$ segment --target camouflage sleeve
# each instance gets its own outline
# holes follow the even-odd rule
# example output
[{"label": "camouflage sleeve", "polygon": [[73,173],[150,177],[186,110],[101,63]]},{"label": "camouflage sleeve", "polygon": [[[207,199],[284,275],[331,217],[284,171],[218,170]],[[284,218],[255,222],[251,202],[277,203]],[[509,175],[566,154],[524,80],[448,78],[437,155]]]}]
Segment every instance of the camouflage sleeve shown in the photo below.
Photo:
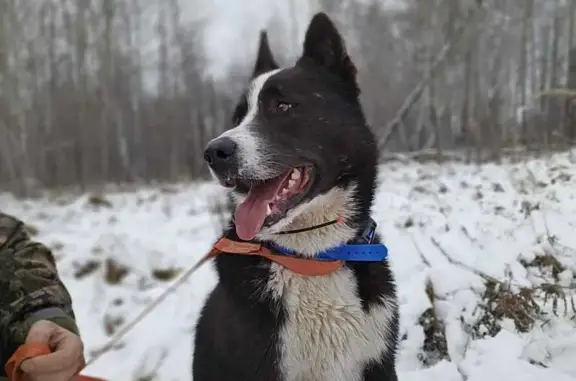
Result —
[{"label": "camouflage sleeve", "polygon": [[38,320],[49,320],[73,332],[78,333],[69,293],[59,278],[53,256],[49,249],[38,243],[31,241],[21,221],[0,212],[0,357],[5,361],[18,346],[22,344],[31,325]]}]

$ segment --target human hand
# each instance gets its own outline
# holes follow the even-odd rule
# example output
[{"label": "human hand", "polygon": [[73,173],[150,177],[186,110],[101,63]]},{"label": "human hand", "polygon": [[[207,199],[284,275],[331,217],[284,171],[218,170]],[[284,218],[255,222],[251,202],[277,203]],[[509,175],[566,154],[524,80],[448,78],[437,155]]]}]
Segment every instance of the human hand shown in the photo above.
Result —
[{"label": "human hand", "polygon": [[83,353],[83,343],[79,336],[52,322],[45,320],[41,320],[33,324],[27,335],[25,344],[38,343],[46,344],[53,350],[51,354],[36,357],[23,361],[20,368],[24,375],[25,381],[70,381],[85,365],[85,361]]}]

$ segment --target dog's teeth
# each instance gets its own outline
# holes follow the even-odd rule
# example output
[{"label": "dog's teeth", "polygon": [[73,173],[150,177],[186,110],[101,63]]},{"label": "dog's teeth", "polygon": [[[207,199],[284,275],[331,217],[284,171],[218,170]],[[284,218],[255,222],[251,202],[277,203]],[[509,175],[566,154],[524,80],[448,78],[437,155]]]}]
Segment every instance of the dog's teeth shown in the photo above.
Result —
[{"label": "dog's teeth", "polygon": [[[288,188],[284,188],[281,193],[283,194],[287,194],[289,191],[289,189]],[[280,196],[278,195],[275,197],[280,198]]]},{"label": "dog's teeth", "polygon": [[269,215],[273,212],[272,211],[270,206],[268,203],[267,208],[266,214]]},{"label": "dog's teeth", "polygon": [[301,176],[300,171],[299,169],[295,169],[292,171],[291,178],[295,180],[301,179],[300,178]]},{"label": "dog's teeth", "polygon": [[293,188],[296,182],[295,180],[290,179],[288,183],[288,188]]}]

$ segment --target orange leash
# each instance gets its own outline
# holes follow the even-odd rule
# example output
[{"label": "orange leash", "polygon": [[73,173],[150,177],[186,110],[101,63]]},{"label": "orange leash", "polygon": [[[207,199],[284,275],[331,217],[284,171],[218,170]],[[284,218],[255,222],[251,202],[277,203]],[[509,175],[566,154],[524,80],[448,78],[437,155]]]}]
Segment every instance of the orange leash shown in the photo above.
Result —
[{"label": "orange leash", "polygon": [[[224,237],[216,242],[210,251],[162,294],[142,311],[137,317],[116,334],[94,358],[87,363],[92,364],[101,356],[108,351],[137,324],[156,307],[171,293],[184,283],[191,275],[205,263],[219,254],[257,255],[266,258],[298,274],[306,276],[317,276],[330,274],[343,267],[345,261],[325,261],[293,257],[274,254],[260,243],[234,241]],[[23,361],[38,356],[50,354],[51,350],[48,345],[40,343],[21,345],[6,364],[5,369],[10,381],[23,381],[23,373],[20,368]],[[76,375],[71,381],[105,381],[103,379],[82,375]]]},{"label": "orange leash", "polygon": [[[24,374],[20,368],[23,362],[28,359],[39,356],[50,354],[51,351],[48,345],[43,343],[33,343],[29,344],[25,344],[19,347],[10,358],[6,364],[5,368],[9,381],[24,381]],[[69,381],[105,381],[103,379],[82,375],[77,375]]]}]

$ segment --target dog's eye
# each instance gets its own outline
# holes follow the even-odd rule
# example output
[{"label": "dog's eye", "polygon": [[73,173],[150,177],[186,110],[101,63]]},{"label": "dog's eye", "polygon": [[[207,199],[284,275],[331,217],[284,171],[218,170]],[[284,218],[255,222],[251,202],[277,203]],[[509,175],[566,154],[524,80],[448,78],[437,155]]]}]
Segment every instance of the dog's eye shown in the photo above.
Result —
[{"label": "dog's eye", "polygon": [[278,101],[276,107],[277,111],[281,112],[285,112],[289,110],[294,106],[293,104],[281,101]]}]

